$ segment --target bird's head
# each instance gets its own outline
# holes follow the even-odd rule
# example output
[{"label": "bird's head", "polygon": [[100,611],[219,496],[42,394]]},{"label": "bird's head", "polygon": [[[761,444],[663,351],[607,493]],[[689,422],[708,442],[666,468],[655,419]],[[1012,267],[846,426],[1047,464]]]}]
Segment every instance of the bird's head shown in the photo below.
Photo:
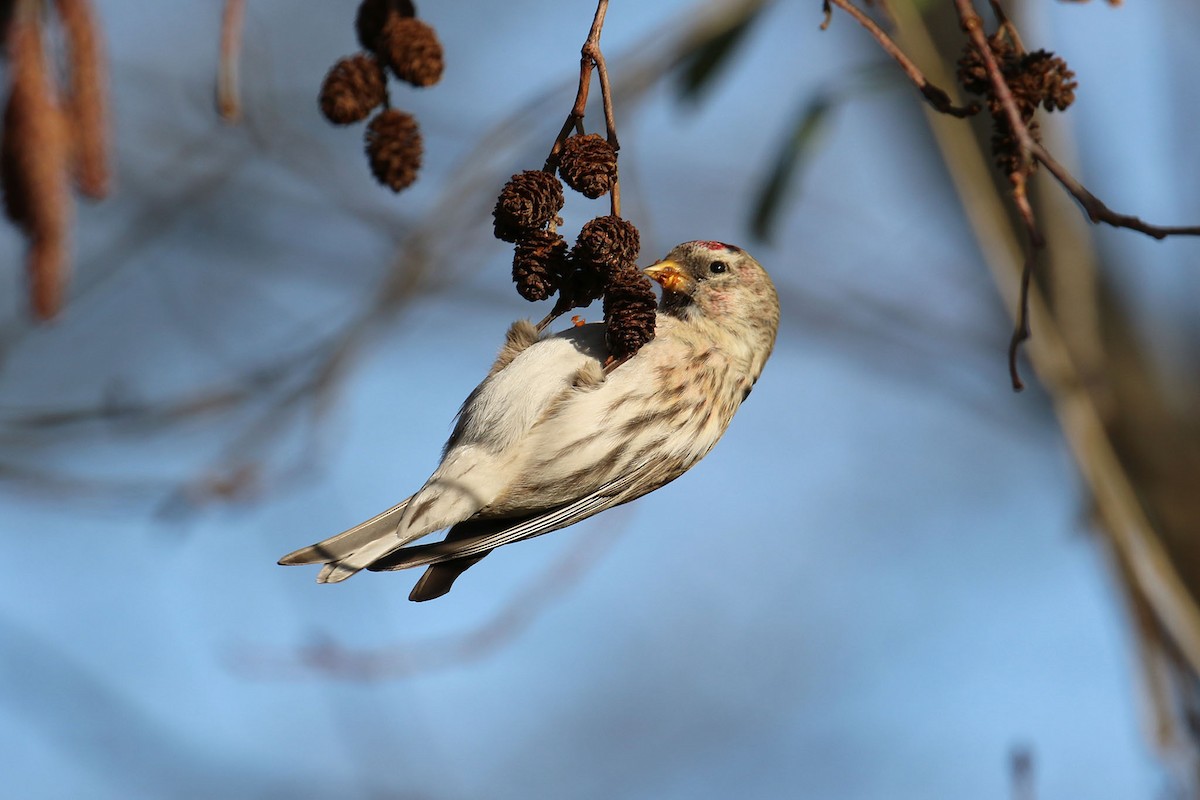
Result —
[{"label": "bird's head", "polygon": [[739,247],[715,241],[693,241],[678,245],[664,258],[646,269],[645,273],[663,287],[660,311],[688,322],[721,325],[756,349],[771,352],[780,319],[778,297],[770,277],[756,260]]}]

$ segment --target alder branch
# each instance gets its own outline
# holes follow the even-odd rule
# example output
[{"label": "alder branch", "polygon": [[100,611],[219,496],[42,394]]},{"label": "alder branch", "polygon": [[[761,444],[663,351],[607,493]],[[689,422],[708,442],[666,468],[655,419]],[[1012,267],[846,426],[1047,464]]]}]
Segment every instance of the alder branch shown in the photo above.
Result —
[{"label": "alder branch", "polygon": [[829,3],[837,5],[849,14],[874,37],[884,51],[898,63],[922,95],[937,111],[961,118],[975,115],[981,109],[977,103],[962,107],[954,105],[949,94],[928,80],[923,73],[878,24],[848,0],[824,0],[825,19],[821,26],[822,30],[827,29],[831,21],[832,10]]},{"label": "alder branch", "polygon": [[[1023,114],[985,33],[982,19],[975,10],[972,0],[953,0],[961,27],[978,54],[988,79],[994,124],[1006,123],[1009,130],[1004,133],[1016,143],[1019,155],[1018,164],[1008,175],[1012,188],[1012,198],[1028,237],[1015,325],[1008,352],[1009,368],[1014,390],[1024,389],[1016,361],[1020,345],[1030,337],[1029,318],[1029,291],[1038,253],[1045,247],[1027,192],[1027,182],[1037,164],[1043,164],[1064,190],[1074,197],[1092,223],[1133,230],[1160,240],[1177,235],[1199,236],[1200,226],[1161,226],[1148,223],[1135,216],[1115,212],[1093,194],[1042,146],[1033,132]],[[864,12],[849,0],[823,0],[823,30],[830,24],[834,5],[848,13],[874,37],[882,49],[898,63],[915,86],[937,111],[961,118],[979,110],[979,105],[955,107],[946,92],[931,83],[894,41]],[[1021,54],[1025,51],[1015,27],[995,0],[989,0],[999,25],[1009,36]]]},{"label": "alder branch", "polygon": [[1040,144],[1034,143],[1031,151],[1034,159],[1045,166],[1064,189],[1078,201],[1091,222],[1095,224],[1103,223],[1118,228],[1125,228],[1139,232],[1158,240],[1173,236],[1200,236],[1200,225],[1190,226],[1160,226],[1145,222],[1136,216],[1119,213],[1111,209],[1091,192],[1080,182]]},{"label": "alder branch", "polygon": [[[563,145],[572,132],[584,133],[583,122],[589,95],[593,70],[597,73],[600,86],[607,140],[615,152],[620,150],[620,146],[617,134],[611,86],[606,62],[600,47],[600,39],[608,7],[608,0],[598,0],[597,7],[587,38],[581,49],[580,76],[576,97],[572,108],[559,132],[543,167],[544,171],[553,171],[557,164]],[[612,216],[620,216],[620,199],[619,176],[614,178],[610,194]]]},{"label": "alder branch", "polygon": [[1034,149],[1038,146],[1025,122],[984,32],[982,20],[975,11],[970,0],[954,0],[960,19],[961,26],[981,57],[996,99],[1002,108],[1013,136],[1019,145],[1020,164],[1009,176],[1012,186],[1012,197],[1028,236],[1015,324],[1008,350],[1008,366],[1013,389],[1018,392],[1024,389],[1017,362],[1020,345],[1029,339],[1031,332],[1029,321],[1029,289],[1038,254],[1044,247],[1044,240],[1037,227],[1035,215],[1028,199],[1027,182],[1033,168]]}]

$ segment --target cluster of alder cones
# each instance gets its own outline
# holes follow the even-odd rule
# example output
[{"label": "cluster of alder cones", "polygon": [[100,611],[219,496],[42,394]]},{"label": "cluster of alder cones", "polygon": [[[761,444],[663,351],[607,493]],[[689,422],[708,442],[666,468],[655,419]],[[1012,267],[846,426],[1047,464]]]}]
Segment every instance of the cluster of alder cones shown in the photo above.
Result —
[{"label": "cluster of alder cones", "polygon": [[513,176],[501,191],[493,213],[495,237],[514,244],[513,279],[520,295],[530,301],[541,301],[558,294],[552,317],[589,304],[602,296],[608,348],[615,363],[628,358],[654,337],[657,302],[649,280],[638,270],[636,262],[640,246],[639,230],[631,223],[616,215],[600,216],[585,223],[571,248],[557,230],[565,200],[563,189],[553,167],[569,187],[594,200],[611,191],[617,176],[616,153],[610,144],[597,134],[569,136],[546,170],[528,170]]},{"label": "cluster of alder cones", "polygon": [[[65,70],[61,69],[54,52],[47,52],[41,3],[18,3],[11,9],[4,34],[9,89],[3,117],[3,138],[0,147],[0,176],[6,216],[24,232],[28,242],[27,267],[32,312],[42,321],[54,317],[64,304],[70,261],[70,246],[74,198],[71,186],[84,196],[97,199],[106,195],[109,187],[109,137],[107,117],[107,75],[99,27],[89,0],[55,0],[53,6],[63,31],[61,55]],[[65,74],[65,85],[60,85],[59,74]]]},{"label": "cluster of alder cones", "polygon": [[409,113],[391,107],[387,89],[388,74],[415,87],[428,87],[440,81],[444,65],[443,50],[433,28],[416,17],[415,7],[410,0],[362,0],[358,8],[355,24],[358,41],[365,50],[336,62],[325,77],[319,96],[320,109],[327,120],[336,125],[349,125],[364,120],[380,107],[368,124],[364,136],[365,153],[372,173],[378,182],[397,193],[415,182],[422,161],[423,145],[417,120]]},{"label": "cluster of alder cones", "polygon": [[[1013,97],[1022,120],[1031,136],[1040,143],[1040,130],[1034,116],[1039,105],[1047,111],[1063,111],[1073,103],[1077,86],[1074,74],[1063,59],[1045,50],[1026,52],[1008,25],[1002,25],[987,41]],[[1002,104],[996,94],[985,65],[983,56],[972,42],[968,42],[958,62],[958,80],[967,91],[984,97],[993,123],[993,133],[991,143],[994,160],[998,168],[1008,176],[1022,169],[1021,147],[1014,134]]]}]

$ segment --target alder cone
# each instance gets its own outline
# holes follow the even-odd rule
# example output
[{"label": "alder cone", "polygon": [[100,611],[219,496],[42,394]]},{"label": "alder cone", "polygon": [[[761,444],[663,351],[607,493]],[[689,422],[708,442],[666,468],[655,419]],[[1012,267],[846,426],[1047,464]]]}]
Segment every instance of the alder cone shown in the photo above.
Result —
[{"label": "alder cone", "polygon": [[363,0],[357,9],[355,21],[355,28],[358,39],[363,48],[372,51],[377,50],[381,34],[386,23],[391,16],[410,17],[416,16],[416,8],[410,0]]},{"label": "alder cone", "polygon": [[430,86],[440,81],[444,68],[444,56],[442,46],[433,28],[417,18],[391,15],[385,23],[379,40],[378,53],[397,78],[418,87]]},{"label": "alder cone", "polygon": [[372,173],[378,182],[396,192],[403,190],[415,181],[422,162],[423,144],[418,124],[413,116],[397,109],[388,109],[377,114],[368,125],[364,136],[365,150]]},{"label": "alder cone", "polygon": [[567,270],[568,245],[558,233],[545,230],[538,230],[519,240],[516,244],[513,262],[513,277],[518,293],[524,298],[532,302],[546,299],[556,291],[562,276]]},{"label": "alder cone", "polygon": [[571,309],[585,307],[603,296],[605,285],[605,274],[593,264],[581,263],[570,254],[564,264],[564,271],[558,281],[559,300],[554,309],[557,314]]},{"label": "alder cone", "polygon": [[604,299],[605,335],[610,354],[619,361],[633,355],[645,344],[654,338],[657,313],[657,300],[648,278],[631,263],[611,272],[605,287]]},{"label": "alder cone", "polygon": [[606,140],[597,134],[571,136],[565,141],[559,156],[559,174],[568,186],[589,198],[596,199],[610,191],[617,174],[617,153]]},{"label": "alder cone", "polygon": [[635,263],[640,249],[640,238],[637,228],[631,223],[620,217],[609,215],[592,219],[583,226],[572,252],[573,257],[577,262],[594,264],[609,271]]},{"label": "alder cone", "polygon": [[502,189],[493,211],[495,237],[504,241],[516,242],[547,225],[563,207],[565,199],[561,183],[553,174],[539,170],[528,170],[512,176]]},{"label": "alder cone", "polygon": [[319,97],[320,108],[327,120],[336,125],[346,125],[361,121],[386,100],[386,77],[380,64],[374,57],[364,53],[341,59],[328,72],[323,82]]}]

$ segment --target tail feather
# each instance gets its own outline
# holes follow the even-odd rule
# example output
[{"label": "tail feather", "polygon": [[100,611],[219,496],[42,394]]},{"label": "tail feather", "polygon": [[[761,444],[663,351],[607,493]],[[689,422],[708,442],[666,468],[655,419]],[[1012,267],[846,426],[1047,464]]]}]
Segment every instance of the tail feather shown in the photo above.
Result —
[{"label": "tail feather", "polygon": [[387,557],[404,546],[437,530],[455,525],[472,516],[494,499],[504,485],[504,461],[486,448],[471,443],[454,447],[420,491],[395,507],[341,534],[284,556],[278,563],[286,565],[314,563],[324,564],[317,577],[319,583],[339,582]]},{"label": "tail feather", "polygon": [[332,562],[345,557],[375,540],[396,529],[411,498],[411,496],[389,509],[341,533],[309,546],[299,549],[280,558],[279,565],[296,565]]},{"label": "tail feather", "polygon": [[343,581],[392,552],[399,549],[409,541],[424,534],[419,532],[415,534],[409,533],[402,537],[389,531],[340,558],[330,561],[323,566],[317,577],[317,583],[335,583]]},{"label": "tail feather", "polygon": [[438,530],[460,522],[476,513],[491,495],[481,495],[473,484],[455,475],[454,469],[463,465],[449,458],[418,493],[411,498],[407,508],[399,517],[395,528],[381,531],[371,538],[329,559],[317,577],[318,583],[336,583],[346,579],[412,542]]}]

